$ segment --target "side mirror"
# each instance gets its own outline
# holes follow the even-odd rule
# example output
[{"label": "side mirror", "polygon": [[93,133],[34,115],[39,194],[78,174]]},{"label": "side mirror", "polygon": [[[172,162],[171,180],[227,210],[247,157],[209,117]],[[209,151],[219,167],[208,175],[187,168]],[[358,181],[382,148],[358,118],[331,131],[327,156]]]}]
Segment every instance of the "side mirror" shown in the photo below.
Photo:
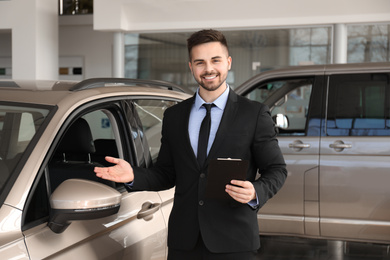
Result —
[{"label": "side mirror", "polygon": [[51,209],[48,226],[54,233],[62,233],[70,224],[72,220],[90,220],[109,216],[117,213],[119,210],[121,198],[121,194],[116,190],[106,185],[89,180],[79,179],[68,179],[59,185],[56,190],[52,194],[50,200]]},{"label": "side mirror", "polygon": [[288,117],[283,114],[277,114],[272,117],[275,123],[275,126],[282,129],[287,129],[289,126]]}]

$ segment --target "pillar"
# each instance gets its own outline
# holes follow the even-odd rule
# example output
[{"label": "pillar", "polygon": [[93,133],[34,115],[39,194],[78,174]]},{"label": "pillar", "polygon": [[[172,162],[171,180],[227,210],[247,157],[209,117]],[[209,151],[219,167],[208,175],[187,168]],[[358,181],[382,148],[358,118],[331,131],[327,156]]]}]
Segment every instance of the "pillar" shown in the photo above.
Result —
[{"label": "pillar", "polygon": [[334,25],[333,36],[333,63],[347,63],[347,51],[348,41],[347,32],[347,28],[346,24],[336,24]]}]

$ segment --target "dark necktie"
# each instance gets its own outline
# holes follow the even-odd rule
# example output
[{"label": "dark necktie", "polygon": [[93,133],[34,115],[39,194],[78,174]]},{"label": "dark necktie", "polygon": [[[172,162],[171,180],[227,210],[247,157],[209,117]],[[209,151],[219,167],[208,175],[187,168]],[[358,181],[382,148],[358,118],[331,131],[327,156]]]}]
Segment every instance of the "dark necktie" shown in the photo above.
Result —
[{"label": "dark necktie", "polygon": [[207,149],[211,123],[211,118],[210,114],[211,108],[214,104],[206,104],[206,103],[202,105],[206,108],[206,115],[202,121],[199,133],[198,145],[197,158],[200,166],[203,167],[203,165],[207,157]]}]

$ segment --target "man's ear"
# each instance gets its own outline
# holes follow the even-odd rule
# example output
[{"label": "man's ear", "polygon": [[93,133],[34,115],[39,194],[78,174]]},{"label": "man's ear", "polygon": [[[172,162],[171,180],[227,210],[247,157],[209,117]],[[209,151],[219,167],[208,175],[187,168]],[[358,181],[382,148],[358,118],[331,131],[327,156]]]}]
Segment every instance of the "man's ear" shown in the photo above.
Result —
[{"label": "man's ear", "polygon": [[189,62],[189,67],[192,73],[192,65],[190,60]]},{"label": "man's ear", "polygon": [[228,58],[228,70],[232,69],[231,68],[232,61],[232,57],[230,55]]}]

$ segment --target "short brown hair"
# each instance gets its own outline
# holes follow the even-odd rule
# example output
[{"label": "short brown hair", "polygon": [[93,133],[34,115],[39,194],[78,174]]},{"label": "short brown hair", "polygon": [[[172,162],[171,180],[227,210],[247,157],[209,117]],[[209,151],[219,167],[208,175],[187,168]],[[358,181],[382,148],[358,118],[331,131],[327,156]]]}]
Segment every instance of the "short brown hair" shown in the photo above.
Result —
[{"label": "short brown hair", "polygon": [[191,60],[191,54],[192,48],[198,45],[211,42],[219,42],[228,49],[228,45],[225,36],[219,31],[211,29],[207,30],[203,30],[193,33],[187,40],[187,45],[189,57]]}]

